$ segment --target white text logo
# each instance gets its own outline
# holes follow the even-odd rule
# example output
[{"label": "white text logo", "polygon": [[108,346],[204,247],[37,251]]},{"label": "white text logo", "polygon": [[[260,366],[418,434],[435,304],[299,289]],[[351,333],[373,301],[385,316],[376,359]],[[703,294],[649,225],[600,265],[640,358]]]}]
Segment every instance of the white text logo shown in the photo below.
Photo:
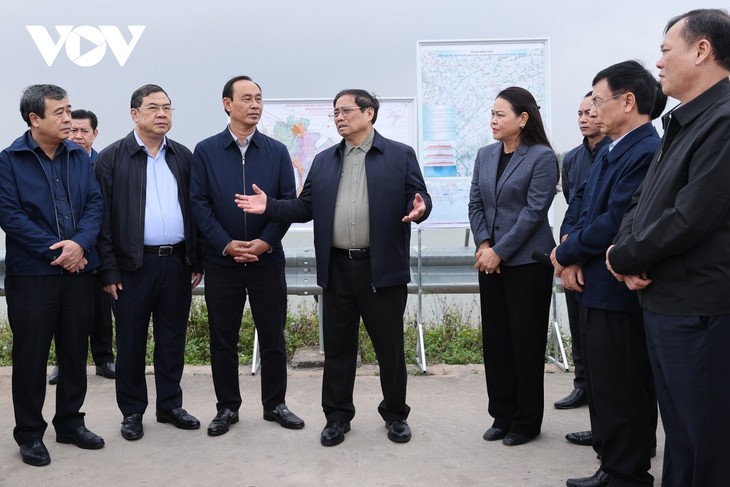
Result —
[{"label": "white text logo", "polygon": [[[54,26],[58,36],[55,41],[44,26],[34,25],[27,25],[27,29],[49,68],[53,64],[63,46],[69,59],[78,66],[89,67],[98,64],[104,57],[108,46],[120,65],[124,66],[133,50],[137,44],[146,26],[127,26],[132,38],[128,43],[117,26],[105,25],[96,27],[87,25],[74,27],[69,25]],[[82,53],[82,39],[84,49]]]}]

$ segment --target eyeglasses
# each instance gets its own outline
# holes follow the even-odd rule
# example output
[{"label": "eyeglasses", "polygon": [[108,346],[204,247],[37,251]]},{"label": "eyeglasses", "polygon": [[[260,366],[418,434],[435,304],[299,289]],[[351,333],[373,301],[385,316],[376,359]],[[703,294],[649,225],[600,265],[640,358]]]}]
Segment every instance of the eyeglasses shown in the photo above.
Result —
[{"label": "eyeglasses", "polygon": [[353,106],[355,107],[343,107],[336,109],[331,113],[329,114],[329,118],[337,118],[341,113],[344,117],[348,117],[353,111],[358,110],[364,110],[363,108],[358,106]]},{"label": "eyeglasses", "polygon": [[83,135],[88,135],[92,133],[93,132],[89,129],[85,128],[78,129],[80,128],[71,128],[70,131],[70,133],[76,135],[74,134],[80,133]]},{"label": "eyeglasses", "polygon": [[143,107],[139,107],[138,110],[143,110],[147,112],[157,114],[161,109],[164,114],[169,115],[174,109],[169,105],[157,106],[159,105],[150,105]]},{"label": "eyeglasses", "polygon": [[615,99],[627,93],[623,92],[610,97],[605,99],[600,99],[592,98],[591,103],[592,107],[598,109],[604,103],[610,100]]}]

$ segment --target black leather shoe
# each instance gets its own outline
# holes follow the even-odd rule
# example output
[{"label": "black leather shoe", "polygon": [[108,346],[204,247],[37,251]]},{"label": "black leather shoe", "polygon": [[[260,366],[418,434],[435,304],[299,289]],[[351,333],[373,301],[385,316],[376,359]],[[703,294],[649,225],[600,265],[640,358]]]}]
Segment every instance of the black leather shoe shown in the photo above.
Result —
[{"label": "black leather shoe", "polygon": [[528,436],[516,433],[508,433],[502,440],[503,445],[508,446],[515,446],[527,443],[534,439],[537,435],[532,436]]},{"label": "black leather shoe", "polygon": [[121,433],[124,439],[131,441],[140,439],[144,434],[142,422],[142,413],[135,413],[124,417],[122,422]]},{"label": "black leather shoe", "polygon": [[579,445],[586,446],[591,446],[593,438],[592,435],[592,431],[580,431],[566,434],[565,437],[568,442]]},{"label": "black leather shoe", "polygon": [[156,416],[157,422],[164,423],[170,423],[179,429],[190,430],[197,429],[201,426],[199,420],[192,416],[184,409],[181,407],[168,411],[157,411]]},{"label": "black leather shoe", "polygon": [[345,433],[349,432],[351,428],[349,422],[345,423],[338,421],[327,421],[327,422],[321,434],[321,444],[324,446],[334,446],[343,442],[345,438]]},{"label": "black leather shoe", "polygon": [[58,432],[56,440],[58,443],[69,444],[73,444],[82,449],[101,449],[105,444],[103,438],[88,430],[85,426],[81,425],[72,430],[64,432]]},{"label": "black leather shoe", "polygon": [[54,385],[58,384],[59,380],[59,367],[56,365],[52,370],[48,378],[48,382],[50,385]]},{"label": "black leather shoe", "polygon": [[580,407],[588,404],[588,399],[587,394],[585,390],[576,388],[573,391],[563,398],[559,400],[554,403],[554,407],[557,409],[571,409]]},{"label": "black leather shoe", "polygon": [[221,409],[208,426],[207,433],[210,436],[219,436],[228,432],[231,424],[238,423],[239,419],[238,411],[233,411],[228,408]]},{"label": "black leather shoe", "polygon": [[589,477],[568,479],[566,482],[566,487],[604,487],[608,485],[610,478],[608,474],[601,469],[598,469],[593,476]]},{"label": "black leather shoe", "polygon": [[20,445],[20,453],[23,462],[29,465],[36,466],[44,466],[50,464],[51,461],[49,453],[41,439],[34,439],[25,444]]},{"label": "black leather shoe", "polygon": [[290,429],[302,429],[305,425],[304,421],[293,413],[287,408],[286,404],[282,403],[277,406],[272,410],[268,410],[264,409],[263,414],[263,419],[267,421],[277,421],[282,427]]},{"label": "black leather shoe", "polygon": [[115,379],[115,367],[113,362],[107,362],[100,365],[96,365],[96,375],[99,376],[110,379]]},{"label": "black leather shoe", "polygon": [[508,434],[508,430],[500,428],[491,427],[483,434],[483,439],[487,441],[494,441],[502,439]]},{"label": "black leather shoe", "polygon": [[406,421],[407,420],[396,420],[394,421],[386,422],[386,427],[388,431],[387,435],[388,439],[394,442],[399,443],[404,443],[409,442],[412,436],[410,428]]}]

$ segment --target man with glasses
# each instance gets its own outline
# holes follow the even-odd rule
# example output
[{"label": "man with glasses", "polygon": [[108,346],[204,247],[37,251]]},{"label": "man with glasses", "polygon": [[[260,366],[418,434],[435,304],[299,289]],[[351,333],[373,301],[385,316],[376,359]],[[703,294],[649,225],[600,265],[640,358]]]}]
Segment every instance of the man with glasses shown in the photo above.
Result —
[{"label": "man with glasses", "polygon": [[681,103],[663,118],[665,133],[661,147],[654,158],[645,181],[626,212],[613,247],[608,249],[606,261],[616,277],[638,293],[643,311],[649,349],[666,438],[662,485],[668,487],[730,486],[727,470],[730,463],[730,449],[727,444],[730,433],[730,254],[730,83],[730,15],[723,9],[700,9],[670,19],[666,27],[657,65],[662,91]]},{"label": "man with glasses", "polygon": [[238,346],[243,310],[248,296],[260,345],[261,365],[261,398],[264,420],[278,422],[283,428],[298,429],[304,428],[304,421],[289,410],[285,402],[287,386],[287,354],[284,335],[287,309],[287,293],[285,275],[285,259],[281,241],[290,225],[274,223],[264,217],[242,213],[232,202],[232,195],[245,192],[252,182],[256,182],[275,198],[291,199],[297,197],[291,160],[285,145],[255,130],[262,113],[263,104],[260,86],[247,76],[236,76],[224,85],[222,96],[223,106],[231,121],[222,132],[200,142],[195,148],[192,165],[191,195],[193,216],[204,239],[205,293],[209,321],[212,376],[217,399],[217,414],[208,427],[208,435],[217,436],[227,433],[231,424],[239,422],[238,410],[242,403],[239,382]]},{"label": "man with glasses", "polygon": [[167,93],[158,85],[143,85],[132,94],[130,114],[135,125],[134,130],[124,138],[113,143],[100,153],[95,169],[106,204],[98,248],[102,261],[101,278],[104,289],[116,302],[116,332],[117,354],[116,383],[117,403],[123,415],[121,434],[127,440],[136,440],[144,436],[142,418],[148,404],[145,370],[145,358],[150,317],[152,316],[155,349],[153,359],[156,389],[156,417],[158,422],[169,423],[181,429],[198,429],[201,423],[182,407],[182,391],[180,385],[183,370],[186,331],[191,300],[191,291],[202,279],[201,265],[196,254],[196,228],[190,212],[189,195],[191,152],[184,146],[166,137],[172,125],[172,105]]},{"label": "man with glasses", "polygon": [[591,115],[600,131],[613,141],[599,152],[582,189],[584,201],[579,219],[566,238],[551,254],[551,260],[566,289],[574,290],[581,305],[581,339],[583,346],[591,428],[594,434],[594,448],[601,458],[601,466],[591,477],[567,479],[567,487],[599,487],[609,485],[653,485],[653,478],[649,471],[657,421],[656,398],[646,346],[642,317],[637,297],[609,274],[604,263],[605,253],[617,232],[622,216],[634,193],[644,179],[653,154],[659,143],[659,136],[650,121],[660,115],[667,101],[653,75],[636,61],[626,61],[609,67],[598,73],[593,80]]},{"label": "man with glasses", "polygon": [[383,399],[378,408],[391,441],[402,443],[411,440],[411,432],[406,420],[411,409],[406,402],[407,374],[404,355],[403,320],[410,277],[409,246],[412,222],[420,223],[428,217],[432,206],[413,148],[380,136],[373,128],[380,104],[375,96],[363,90],[349,89],[336,94],[332,117],[343,140],[315,157],[299,199],[279,200],[269,197],[255,184],[252,196],[236,195],[238,205],[248,213],[263,214],[277,222],[304,222],[313,220],[318,283],[323,289],[323,335],[325,358],[322,392],[322,405],[327,422],[321,434],[321,445],[333,446],[343,442],[355,413],[353,394],[358,348],[358,334],[361,317],[373,344],[378,360]]},{"label": "man with glasses", "polygon": [[[89,336],[92,357],[96,366],[96,375],[111,379],[115,379],[115,371],[112,347],[113,332],[112,327],[112,298],[104,292],[101,286],[97,286],[94,297],[94,318]],[[71,112],[71,127],[68,139],[84,148],[89,155],[92,169],[98,157],[98,153],[92,146],[98,134],[98,118],[91,110],[77,109]],[[59,378],[59,368],[57,364],[49,376],[48,382],[52,385],[58,384]]]}]

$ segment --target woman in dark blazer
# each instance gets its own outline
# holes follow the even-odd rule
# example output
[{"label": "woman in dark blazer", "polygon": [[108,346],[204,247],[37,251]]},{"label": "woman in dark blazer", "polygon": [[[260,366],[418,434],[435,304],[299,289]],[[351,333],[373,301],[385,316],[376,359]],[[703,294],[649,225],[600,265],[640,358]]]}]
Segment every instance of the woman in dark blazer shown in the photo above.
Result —
[{"label": "woman in dark blazer", "polygon": [[477,249],[475,267],[479,272],[479,278],[484,360],[489,401],[488,411],[495,421],[483,436],[487,442],[502,439],[503,445],[512,446],[528,442],[540,433],[543,414],[543,388],[544,360],[552,283],[552,269],[534,260],[531,256],[536,251],[547,255],[555,245],[547,213],[555,195],[558,176],[557,158],[549,143],[536,100],[526,89],[511,86],[498,94],[492,110],[491,127],[495,143],[481,148],[476,156],[470,192],[469,211],[470,224]]}]

